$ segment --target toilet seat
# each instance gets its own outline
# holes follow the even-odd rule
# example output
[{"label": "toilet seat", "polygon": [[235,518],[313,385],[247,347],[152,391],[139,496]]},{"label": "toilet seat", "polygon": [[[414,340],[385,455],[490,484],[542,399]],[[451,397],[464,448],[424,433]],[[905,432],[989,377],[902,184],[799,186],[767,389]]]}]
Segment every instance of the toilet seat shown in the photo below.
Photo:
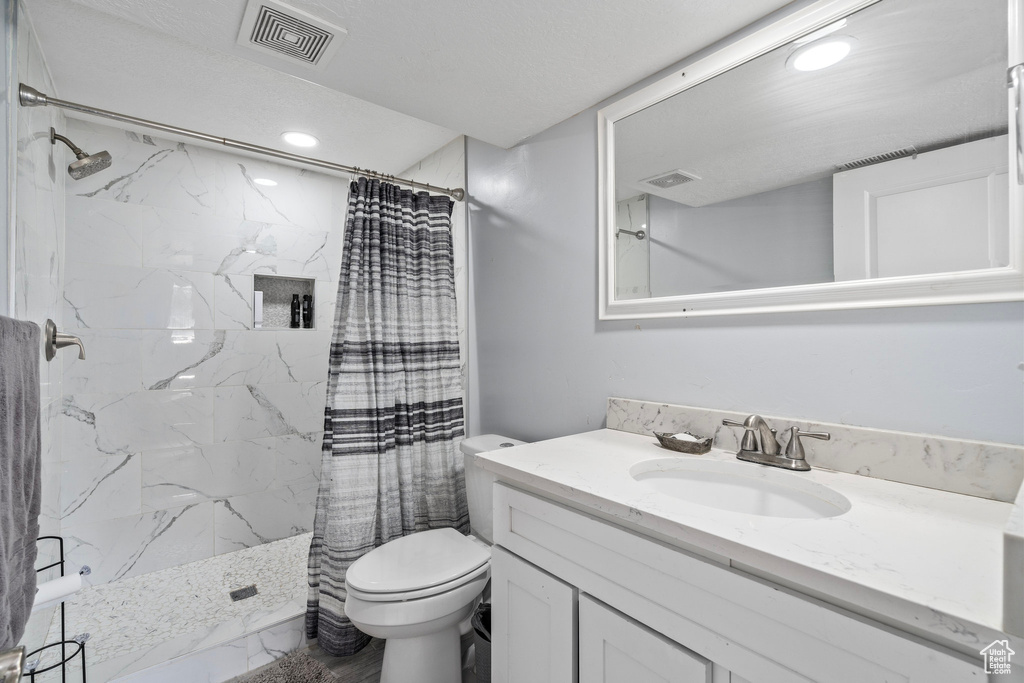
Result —
[{"label": "toilet seat", "polygon": [[371,551],[353,563],[346,573],[346,587],[350,594],[364,600],[377,602],[410,600],[443,593],[469,582],[489,570],[490,552],[479,543],[450,528],[444,528],[415,533],[389,542]]},{"label": "toilet seat", "polygon": [[402,602],[435,596],[452,591],[473,581],[482,575],[489,573],[490,568],[489,564],[484,564],[476,569],[449,582],[422,589],[399,592],[366,592],[355,588],[346,581],[347,595],[369,602]]}]

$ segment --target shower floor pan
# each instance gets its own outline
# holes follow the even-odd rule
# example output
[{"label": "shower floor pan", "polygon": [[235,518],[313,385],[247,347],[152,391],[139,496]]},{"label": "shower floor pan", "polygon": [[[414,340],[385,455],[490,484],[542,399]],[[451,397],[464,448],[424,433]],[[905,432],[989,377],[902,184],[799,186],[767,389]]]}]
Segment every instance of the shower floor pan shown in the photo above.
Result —
[{"label": "shower floor pan", "polygon": [[[66,602],[68,638],[84,632],[91,634],[86,644],[88,682],[151,683],[186,680],[213,683],[227,680],[263,665],[305,644],[303,628],[307,591],[307,557],[311,532],[290,538],[135,577],[87,588]],[[59,609],[49,629],[48,642],[60,640]],[[256,595],[235,601],[230,592],[256,585]],[[60,669],[37,677],[38,683],[60,682]],[[68,681],[82,680],[78,666],[68,666]]]}]

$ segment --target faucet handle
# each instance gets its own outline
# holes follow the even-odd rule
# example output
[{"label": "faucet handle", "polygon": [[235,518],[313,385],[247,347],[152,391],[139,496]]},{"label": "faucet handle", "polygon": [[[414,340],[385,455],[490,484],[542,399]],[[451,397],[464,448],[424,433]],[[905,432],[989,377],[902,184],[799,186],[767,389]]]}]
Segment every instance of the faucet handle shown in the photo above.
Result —
[{"label": "faucet handle", "polygon": [[805,452],[800,437],[807,437],[825,440],[830,440],[830,434],[827,432],[805,432],[795,426],[788,429],[789,437],[789,442],[786,447],[784,454],[787,458],[798,460],[805,460]]},{"label": "faucet handle", "polygon": [[755,452],[759,450],[755,434],[754,432],[755,428],[744,423],[728,419],[723,419],[721,423],[725,426],[741,427],[746,430],[742,439],[740,447],[741,450]]}]

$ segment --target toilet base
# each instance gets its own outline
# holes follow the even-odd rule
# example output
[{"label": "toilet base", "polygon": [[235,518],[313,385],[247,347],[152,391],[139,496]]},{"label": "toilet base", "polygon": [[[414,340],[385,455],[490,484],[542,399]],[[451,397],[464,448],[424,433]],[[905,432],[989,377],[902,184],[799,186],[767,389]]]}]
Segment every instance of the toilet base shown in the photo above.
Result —
[{"label": "toilet base", "polygon": [[429,634],[408,638],[390,638],[386,640],[380,683],[408,683],[413,680],[419,683],[454,683],[462,680],[461,663],[460,633],[459,624]]}]

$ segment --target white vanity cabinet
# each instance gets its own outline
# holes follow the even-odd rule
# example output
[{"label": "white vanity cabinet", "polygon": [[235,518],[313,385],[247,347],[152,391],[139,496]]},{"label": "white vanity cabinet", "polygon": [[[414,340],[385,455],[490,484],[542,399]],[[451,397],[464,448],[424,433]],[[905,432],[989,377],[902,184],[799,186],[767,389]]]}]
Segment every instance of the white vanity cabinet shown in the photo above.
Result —
[{"label": "white vanity cabinet", "polygon": [[503,484],[495,484],[495,539],[492,598],[493,680],[497,683],[536,683],[540,681],[640,683],[660,681],[715,683],[810,683],[870,683],[874,682],[947,683],[986,680],[981,663],[916,637],[600,519]]},{"label": "white vanity cabinet", "polygon": [[619,681],[634,683],[731,683],[727,677],[712,680],[712,663],[587,595],[582,595],[573,587],[499,547],[494,547],[492,559],[492,641],[503,645],[492,652],[492,681],[528,681],[532,683],[551,683],[577,680],[577,663],[579,681],[608,683]]},{"label": "white vanity cabinet", "polygon": [[581,681],[600,683],[630,682],[637,683],[712,683],[713,663],[588,596],[584,594],[579,601],[579,675]]},{"label": "white vanity cabinet", "polygon": [[492,605],[502,607],[492,610],[492,642],[501,642],[503,647],[492,650],[492,681],[528,681],[532,683],[552,683],[576,680],[577,591],[573,587],[498,547],[493,547],[491,563],[491,587]]}]

